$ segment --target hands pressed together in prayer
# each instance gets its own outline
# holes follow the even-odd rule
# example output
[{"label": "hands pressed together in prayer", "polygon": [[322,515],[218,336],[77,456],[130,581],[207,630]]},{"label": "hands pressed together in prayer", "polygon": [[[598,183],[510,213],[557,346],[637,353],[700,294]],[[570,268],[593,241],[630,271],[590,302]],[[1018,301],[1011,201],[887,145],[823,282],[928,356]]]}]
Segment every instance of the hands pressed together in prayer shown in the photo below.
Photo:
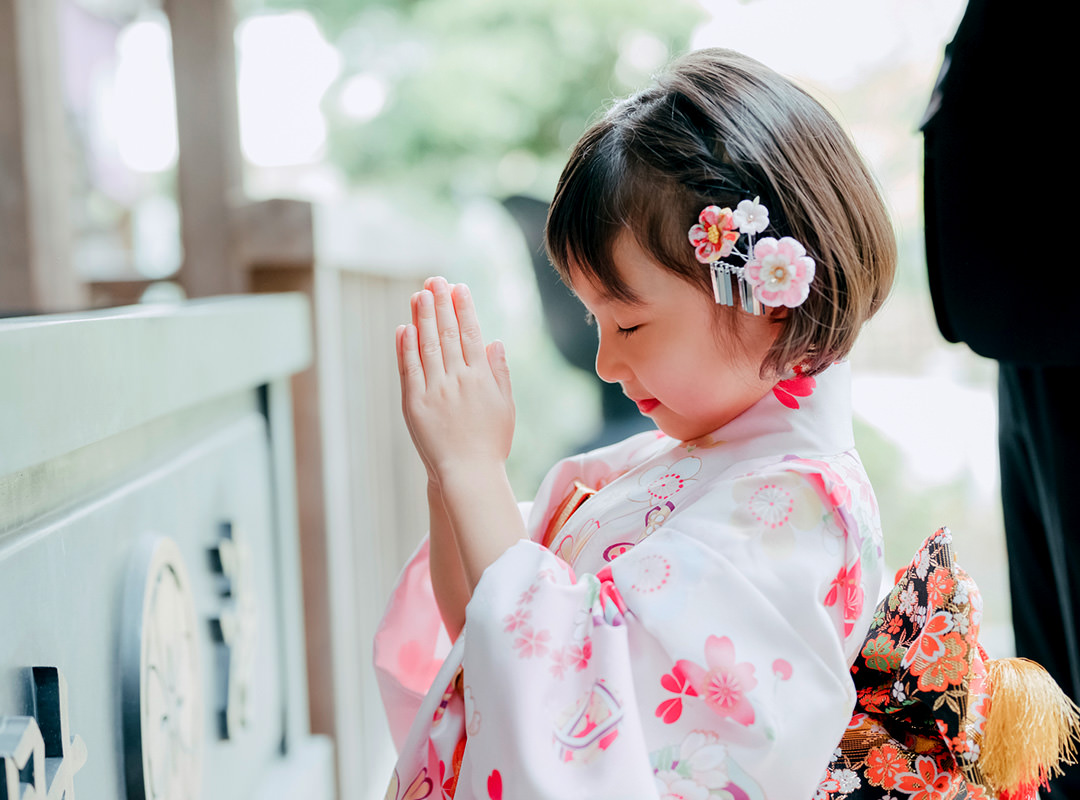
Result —
[{"label": "hands pressed together in prayer", "polygon": [[441,484],[442,478],[451,472],[480,465],[504,463],[509,454],[514,426],[514,410],[508,369],[502,342],[493,342],[485,347],[469,289],[462,283],[451,288],[443,278],[430,278],[412,300],[412,324],[398,327],[397,346],[402,388],[403,413],[413,441],[426,466],[429,479]]},{"label": "hands pressed together in prayer", "polygon": [[432,581],[443,619],[452,638],[464,623],[466,604],[483,571],[526,532],[504,469],[513,437],[515,413],[505,352],[500,341],[485,346],[471,295],[464,283],[451,287],[442,277],[428,278],[424,289],[411,297],[412,324],[398,326],[396,341],[404,418],[415,446],[427,469]]}]

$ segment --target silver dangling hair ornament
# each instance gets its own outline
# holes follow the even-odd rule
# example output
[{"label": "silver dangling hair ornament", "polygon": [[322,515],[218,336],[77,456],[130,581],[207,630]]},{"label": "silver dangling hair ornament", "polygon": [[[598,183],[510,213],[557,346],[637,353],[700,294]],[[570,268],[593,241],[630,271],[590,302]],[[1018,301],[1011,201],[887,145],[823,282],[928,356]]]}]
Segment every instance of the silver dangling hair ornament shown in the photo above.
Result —
[{"label": "silver dangling hair ornament", "polygon": [[[815,265],[802,244],[792,237],[755,239],[769,224],[768,209],[755,198],[740,201],[735,210],[711,205],[701,211],[698,222],[688,232],[689,241],[694,246],[697,260],[710,266],[714,298],[717,304],[739,308],[753,315],[765,315],[765,307],[796,307],[806,300],[815,272]],[[747,240],[745,251],[738,249],[737,244],[744,234]],[[742,265],[723,260],[734,256],[743,261]]]}]

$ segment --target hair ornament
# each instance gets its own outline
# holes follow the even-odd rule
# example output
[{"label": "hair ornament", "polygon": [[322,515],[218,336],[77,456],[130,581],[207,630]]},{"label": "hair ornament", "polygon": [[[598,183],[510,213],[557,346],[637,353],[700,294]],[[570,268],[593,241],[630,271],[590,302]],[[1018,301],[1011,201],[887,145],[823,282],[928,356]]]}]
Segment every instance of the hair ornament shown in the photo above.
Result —
[{"label": "hair ornament", "polygon": [[[805,247],[793,237],[764,237],[756,241],[757,236],[769,227],[769,211],[757,198],[740,200],[735,210],[709,205],[700,213],[698,223],[689,229],[688,236],[699,262],[710,265],[715,300],[719,305],[736,306],[734,283],[738,291],[738,306],[749,314],[764,315],[764,306],[795,308],[808,298],[809,286],[815,276],[815,263],[806,253]],[[748,238],[745,252],[737,248],[738,240],[744,235]],[[742,266],[722,260],[734,255],[744,262]]]},{"label": "hair ornament", "polygon": [[710,204],[699,215],[699,222],[689,229],[689,240],[694,245],[697,259],[702,263],[711,263],[730,254],[740,234],[734,230],[736,226],[733,212],[728,208],[722,208]]}]

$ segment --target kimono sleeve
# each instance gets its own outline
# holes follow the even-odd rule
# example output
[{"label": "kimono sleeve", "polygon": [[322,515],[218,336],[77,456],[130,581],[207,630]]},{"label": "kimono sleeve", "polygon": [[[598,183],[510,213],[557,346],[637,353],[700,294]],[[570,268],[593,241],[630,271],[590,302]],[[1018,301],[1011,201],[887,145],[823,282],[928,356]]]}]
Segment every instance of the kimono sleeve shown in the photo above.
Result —
[{"label": "kimono sleeve", "polygon": [[[496,771],[505,797],[556,798],[633,798],[682,797],[811,798],[850,718],[855,699],[845,639],[865,631],[862,609],[849,632],[842,603],[836,603],[836,576],[845,573],[854,545],[848,532],[833,525],[834,515],[807,475],[781,468],[774,473],[722,483],[598,573],[575,576],[568,564],[532,542],[518,542],[485,572],[467,609],[463,668],[469,736],[461,776],[476,797],[487,797],[486,787]],[[784,499],[783,513],[762,523],[744,494],[758,484],[769,487],[775,502]]]},{"label": "kimono sleeve", "polygon": [[[430,581],[429,544],[426,536],[405,565],[392,592],[374,639],[374,661],[376,676],[394,742],[400,752],[414,718],[451,648],[452,643],[443,625]],[[534,502],[518,504],[531,540],[539,541],[557,508],[558,503],[574,480],[588,481],[593,485],[602,485],[617,471],[626,467],[639,451],[657,442],[655,434],[645,434],[614,446],[583,455],[560,460],[547,474],[539,488]]]}]

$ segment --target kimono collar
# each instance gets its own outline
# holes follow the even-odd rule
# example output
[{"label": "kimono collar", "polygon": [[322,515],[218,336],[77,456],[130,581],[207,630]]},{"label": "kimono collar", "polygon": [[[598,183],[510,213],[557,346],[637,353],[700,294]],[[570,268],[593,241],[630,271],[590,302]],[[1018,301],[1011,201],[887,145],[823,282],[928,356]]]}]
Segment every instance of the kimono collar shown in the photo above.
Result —
[{"label": "kimono collar", "polygon": [[688,449],[722,446],[725,451],[736,447],[740,450],[740,460],[762,456],[797,454],[801,456],[834,454],[854,448],[850,380],[850,365],[846,362],[838,362],[816,376],[797,376],[779,382],[768,394],[732,421],[704,437],[683,443]]}]

